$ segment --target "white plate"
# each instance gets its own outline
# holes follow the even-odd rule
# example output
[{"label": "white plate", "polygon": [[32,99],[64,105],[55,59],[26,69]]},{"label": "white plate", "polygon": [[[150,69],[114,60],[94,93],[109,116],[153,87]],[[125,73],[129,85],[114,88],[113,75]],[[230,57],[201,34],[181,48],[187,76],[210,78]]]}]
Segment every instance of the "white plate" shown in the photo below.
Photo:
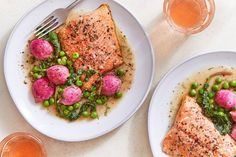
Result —
[{"label": "white plate", "polygon": [[10,37],[5,50],[4,67],[4,71],[7,84],[10,94],[18,109],[26,120],[36,129],[47,136],[60,140],[67,141],[80,141],[92,139],[105,134],[118,127],[130,118],[137,110],[141,105],[146,97],[150,87],[153,77],[154,67],[153,52],[149,41],[143,29],[136,19],[123,7],[117,3],[111,0],[86,0],[79,4],[78,8],[84,11],[90,11],[95,9],[103,3],[109,4],[111,8],[113,16],[117,24],[127,37],[130,45],[134,53],[136,62],[136,69],[134,81],[131,90],[125,94],[124,98],[119,103],[116,108],[109,113],[107,117],[103,117],[98,120],[90,121],[75,122],[69,123],[49,113],[37,104],[35,104],[29,87],[23,83],[25,75],[21,69],[20,65],[23,61],[23,55],[19,52],[23,51],[31,32],[41,20],[54,10],[61,7],[65,7],[70,4],[74,0],[47,0],[42,3],[24,16],[16,26]]},{"label": "white plate", "polygon": [[217,67],[222,65],[227,66],[236,67],[236,52],[212,52],[214,53],[209,53],[194,57],[186,61],[169,71],[161,80],[156,88],[150,104],[148,118],[148,125],[149,139],[152,151],[154,156],[159,157],[167,157],[167,155],[162,152],[162,142],[165,136],[169,129],[170,120],[169,115],[171,108],[170,102],[172,101],[173,96],[172,92],[179,82],[181,82],[193,74],[200,71],[200,70],[212,67]]}]

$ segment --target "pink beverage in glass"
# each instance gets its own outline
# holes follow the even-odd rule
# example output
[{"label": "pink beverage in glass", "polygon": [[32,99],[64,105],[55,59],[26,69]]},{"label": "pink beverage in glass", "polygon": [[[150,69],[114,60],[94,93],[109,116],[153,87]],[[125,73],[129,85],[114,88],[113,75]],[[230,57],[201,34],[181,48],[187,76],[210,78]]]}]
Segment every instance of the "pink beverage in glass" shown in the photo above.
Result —
[{"label": "pink beverage in glass", "polygon": [[199,32],[205,29],[211,22],[214,16],[215,8],[214,0],[165,0],[164,5],[164,13],[166,17],[169,24],[176,30],[187,34],[191,34]]}]

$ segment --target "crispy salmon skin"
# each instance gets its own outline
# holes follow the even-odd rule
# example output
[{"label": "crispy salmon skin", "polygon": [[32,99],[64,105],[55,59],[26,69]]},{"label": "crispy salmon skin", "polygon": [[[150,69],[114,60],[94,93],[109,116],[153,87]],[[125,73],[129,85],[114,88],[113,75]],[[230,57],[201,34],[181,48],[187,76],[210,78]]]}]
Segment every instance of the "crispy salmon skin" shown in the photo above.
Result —
[{"label": "crispy salmon skin", "polygon": [[234,157],[236,154],[236,144],[234,140],[228,135],[223,136],[215,129],[214,125],[208,118],[203,115],[200,107],[193,98],[186,96],[183,100],[180,108],[176,117],[175,123],[171,129],[167,134],[163,142],[163,151],[169,155],[173,157]]},{"label": "crispy salmon skin", "polygon": [[122,55],[118,40],[116,33],[116,29],[109,6],[106,4],[102,4],[99,8],[94,11],[87,13],[82,13],[77,15],[76,18],[69,19],[65,25],[59,29],[58,33],[59,37],[63,50],[65,50],[68,56],[72,58],[72,53],[76,52],[80,54],[80,58],[75,61],[74,65],[76,69],[92,69],[96,70],[101,73],[104,73],[110,71],[119,66],[123,63]]}]

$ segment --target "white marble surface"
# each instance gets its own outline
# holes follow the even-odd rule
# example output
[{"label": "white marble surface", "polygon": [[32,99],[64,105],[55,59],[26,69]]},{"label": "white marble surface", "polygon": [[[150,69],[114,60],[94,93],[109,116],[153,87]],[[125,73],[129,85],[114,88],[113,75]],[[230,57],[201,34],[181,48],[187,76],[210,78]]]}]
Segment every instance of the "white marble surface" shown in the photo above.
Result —
[{"label": "white marble surface", "polygon": [[[216,12],[215,17],[210,27],[200,34],[194,35],[187,38],[171,30],[170,29],[162,18],[162,8],[163,0],[116,0],[133,13],[134,15],[141,23],[150,36],[156,55],[157,64],[155,81],[153,83],[153,88],[162,75],[167,72],[168,69],[188,58],[196,55],[211,51],[226,50],[232,50],[236,51],[236,0],[230,0],[224,1],[220,0],[216,0]],[[150,98],[152,91],[150,93],[148,98],[140,109],[131,119],[118,129],[102,137],[90,141],[75,143],[67,143],[54,140],[46,137],[35,130],[25,121],[17,110],[9,94],[5,83],[3,71],[3,64],[1,64],[0,69],[0,140],[9,134],[18,131],[23,131],[32,133],[40,137],[45,144],[49,157],[93,157],[97,156],[116,157],[148,157],[152,155],[149,145],[147,130],[147,114]],[[23,14],[27,12],[29,9],[43,1],[44,0],[0,0],[0,61],[3,63],[4,50],[7,40],[12,29],[15,24]]]}]

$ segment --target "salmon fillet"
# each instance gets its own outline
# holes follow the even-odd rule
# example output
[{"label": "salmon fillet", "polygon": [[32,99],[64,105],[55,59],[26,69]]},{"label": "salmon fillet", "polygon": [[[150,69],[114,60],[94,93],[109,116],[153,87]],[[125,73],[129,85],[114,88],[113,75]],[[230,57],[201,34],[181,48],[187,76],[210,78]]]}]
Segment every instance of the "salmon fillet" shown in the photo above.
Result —
[{"label": "salmon fillet", "polygon": [[78,52],[80,54],[80,58],[75,61],[74,66],[77,70],[80,69],[92,69],[96,70],[101,73],[104,73],[110,71],[115,68],[121,65],[123,62],[121,50],[119,45],[115,26],[109,6],[104,4],[94,11],[87,13],[77,14],[76,18],[70,19],[63,27],[59,29],[58,34],[63,49],[68,55],[71,59],[74,52]]},{"label": "salmon fillet", "polygon": [[202,114],[202,110],[193,98],[186,96],[182,102],[181,106],[176,117],[175,123],[171,129],[167,134],[163,142],[163,151],[169,155],[173,157],[234,157],[236,154],[236,144],[234,140],[228,135],[222,136],[215,128],[213,123],[206,117]]}]

